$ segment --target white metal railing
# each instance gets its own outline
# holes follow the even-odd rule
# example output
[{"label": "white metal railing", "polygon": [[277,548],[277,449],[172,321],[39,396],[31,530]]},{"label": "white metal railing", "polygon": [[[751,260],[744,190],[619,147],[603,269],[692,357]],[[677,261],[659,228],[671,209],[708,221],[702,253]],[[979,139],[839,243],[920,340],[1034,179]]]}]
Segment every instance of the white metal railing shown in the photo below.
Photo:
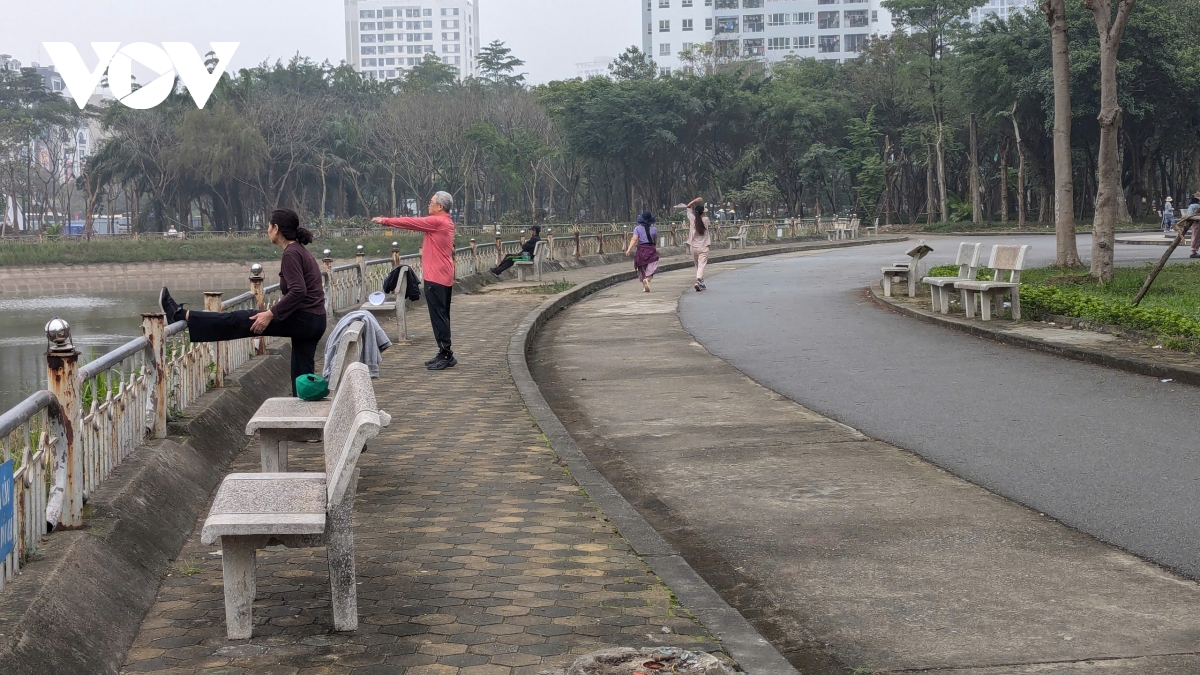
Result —
[{"label": "white metal railing", "polygon": [[57,401],[49,391],[43,390],[32,395],[16,406],[0,415],[0,461],[14,463],[12,492],[4,497],[11,503],[12,515],[8,523],[0,523],[0,528],[4,528],[5,540],[12,540],[12,550],[4,556],[0,573],[0,591],[20,570],[21,565],[36,549],[38,543],[48,530],[45,514],[48,494],[48,462],[58,438],[51,437],[50,412],[57,412]]}]

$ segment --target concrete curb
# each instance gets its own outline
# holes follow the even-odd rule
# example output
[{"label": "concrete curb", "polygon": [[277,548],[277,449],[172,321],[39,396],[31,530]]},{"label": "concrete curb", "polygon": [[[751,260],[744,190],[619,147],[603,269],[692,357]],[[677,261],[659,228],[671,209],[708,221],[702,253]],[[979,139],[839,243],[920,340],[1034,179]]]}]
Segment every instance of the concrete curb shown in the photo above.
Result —
[{"label": "concrete curb", "polygon": [[872,283],[868,289],[874,302],[880,306],[906,316],[1017,347],[1021,347],[1136,374],[1165,379],[1169,378],[1181,383],[1200,386],[1200,369],[1157,363],[1151,360],[1122,355],[1115,355],[1095,349],[1073,345],[1051,342],[1013,333],[978,322],[948,317],[908,306],[884,297],[879,283]]},{"label": "concrete curb", "polygon": [[[528,367],[527,354],[539,330],[558,312],[592,294],[617,284],[636,279],[636,272],[628,270],[587,283],[547,300],[523,319],[510,340],[508,359],[510,372],[528,410],[547,438],[552,448],[566,463],[574,478],[621,534],[690,611],[713,633],[745,672],[757,675],[799,675],[798,671],[738,612],[726,603],[604,477],[583,453],[543,396]],[[824,250],[879,243],[905,242],[906,236],[841,242],[797,244],[763,250],[745,249],[710,256],[710,264],[811,250]],[[692,261],[662,262],[659,273],[690,268]]]}]

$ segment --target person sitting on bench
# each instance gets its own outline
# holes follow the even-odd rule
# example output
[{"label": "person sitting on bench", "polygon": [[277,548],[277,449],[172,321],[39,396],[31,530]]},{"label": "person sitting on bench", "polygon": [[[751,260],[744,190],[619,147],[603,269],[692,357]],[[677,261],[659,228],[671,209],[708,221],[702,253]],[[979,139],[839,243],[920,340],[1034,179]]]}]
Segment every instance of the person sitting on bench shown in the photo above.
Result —
[{"label": "person sitting on bench", "polygon": [[292,392],[295,396],[295,378],[315,373],[315,356],[318,345],[327,328],[324,290],[319,264],[306,246],[313,241],[313,233],[299,225],[299,216],[292,209],[276,209],[270,216],[267,232],[270,241],[282,249],[280,292],[284,295],[271,309],[266,311],[248,310],[229,312],[210,312],[186,310],[172,298],[167,287],[161,288],[159,303],[168,323],[187,321],[191,342],[222,342],[259,336],[288,337],[292,340],[291,369]]},{"label": "person sitting on bench", "polygon": [[489,270],[492,274],[498,276],[512,267],[516,260],[523,259],[532,260],[537,244],[540,240],[540,236],[541,226],[535,225],[530,228],[532,234],[531,238],[522,245],[522,252],[518,254],[506,256],[496,267]]}]

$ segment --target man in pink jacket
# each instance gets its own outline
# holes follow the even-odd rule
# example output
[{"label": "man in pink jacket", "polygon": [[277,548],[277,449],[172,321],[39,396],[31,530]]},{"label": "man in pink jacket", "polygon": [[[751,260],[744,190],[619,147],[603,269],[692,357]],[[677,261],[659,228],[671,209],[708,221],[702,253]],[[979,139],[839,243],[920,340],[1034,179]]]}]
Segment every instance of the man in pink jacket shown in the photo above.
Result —
[{"label": "man in pink jacket", "polygon": [[453,283],[455,279],[454,248],[455,225],[449,213],[453,208],[453,197],[445,191],[434,194],[429,204],[427,217],[373,218],[374,222],[393,228],[422,232],[424,236],[421,261],[425,296],[429,311],[433,331],[439,350],[436,356],[424,364],[431,371],[448,369],[458,364],[451,347],[450,309]]}]

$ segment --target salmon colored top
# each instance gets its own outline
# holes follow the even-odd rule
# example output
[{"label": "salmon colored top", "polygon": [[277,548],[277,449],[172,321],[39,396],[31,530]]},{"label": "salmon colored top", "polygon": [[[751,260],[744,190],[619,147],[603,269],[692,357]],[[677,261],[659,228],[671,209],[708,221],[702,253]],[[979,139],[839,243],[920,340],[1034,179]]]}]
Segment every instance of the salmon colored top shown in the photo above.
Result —
[{"label": "salmon colored top", "polygon": [[385,218],[381,221],[384,226],[425,233],[421,261],[423,279],[444,286],[453,286],[455,277],[454,250],[455,223],[447,213],[434,216],[394,218]]}]

